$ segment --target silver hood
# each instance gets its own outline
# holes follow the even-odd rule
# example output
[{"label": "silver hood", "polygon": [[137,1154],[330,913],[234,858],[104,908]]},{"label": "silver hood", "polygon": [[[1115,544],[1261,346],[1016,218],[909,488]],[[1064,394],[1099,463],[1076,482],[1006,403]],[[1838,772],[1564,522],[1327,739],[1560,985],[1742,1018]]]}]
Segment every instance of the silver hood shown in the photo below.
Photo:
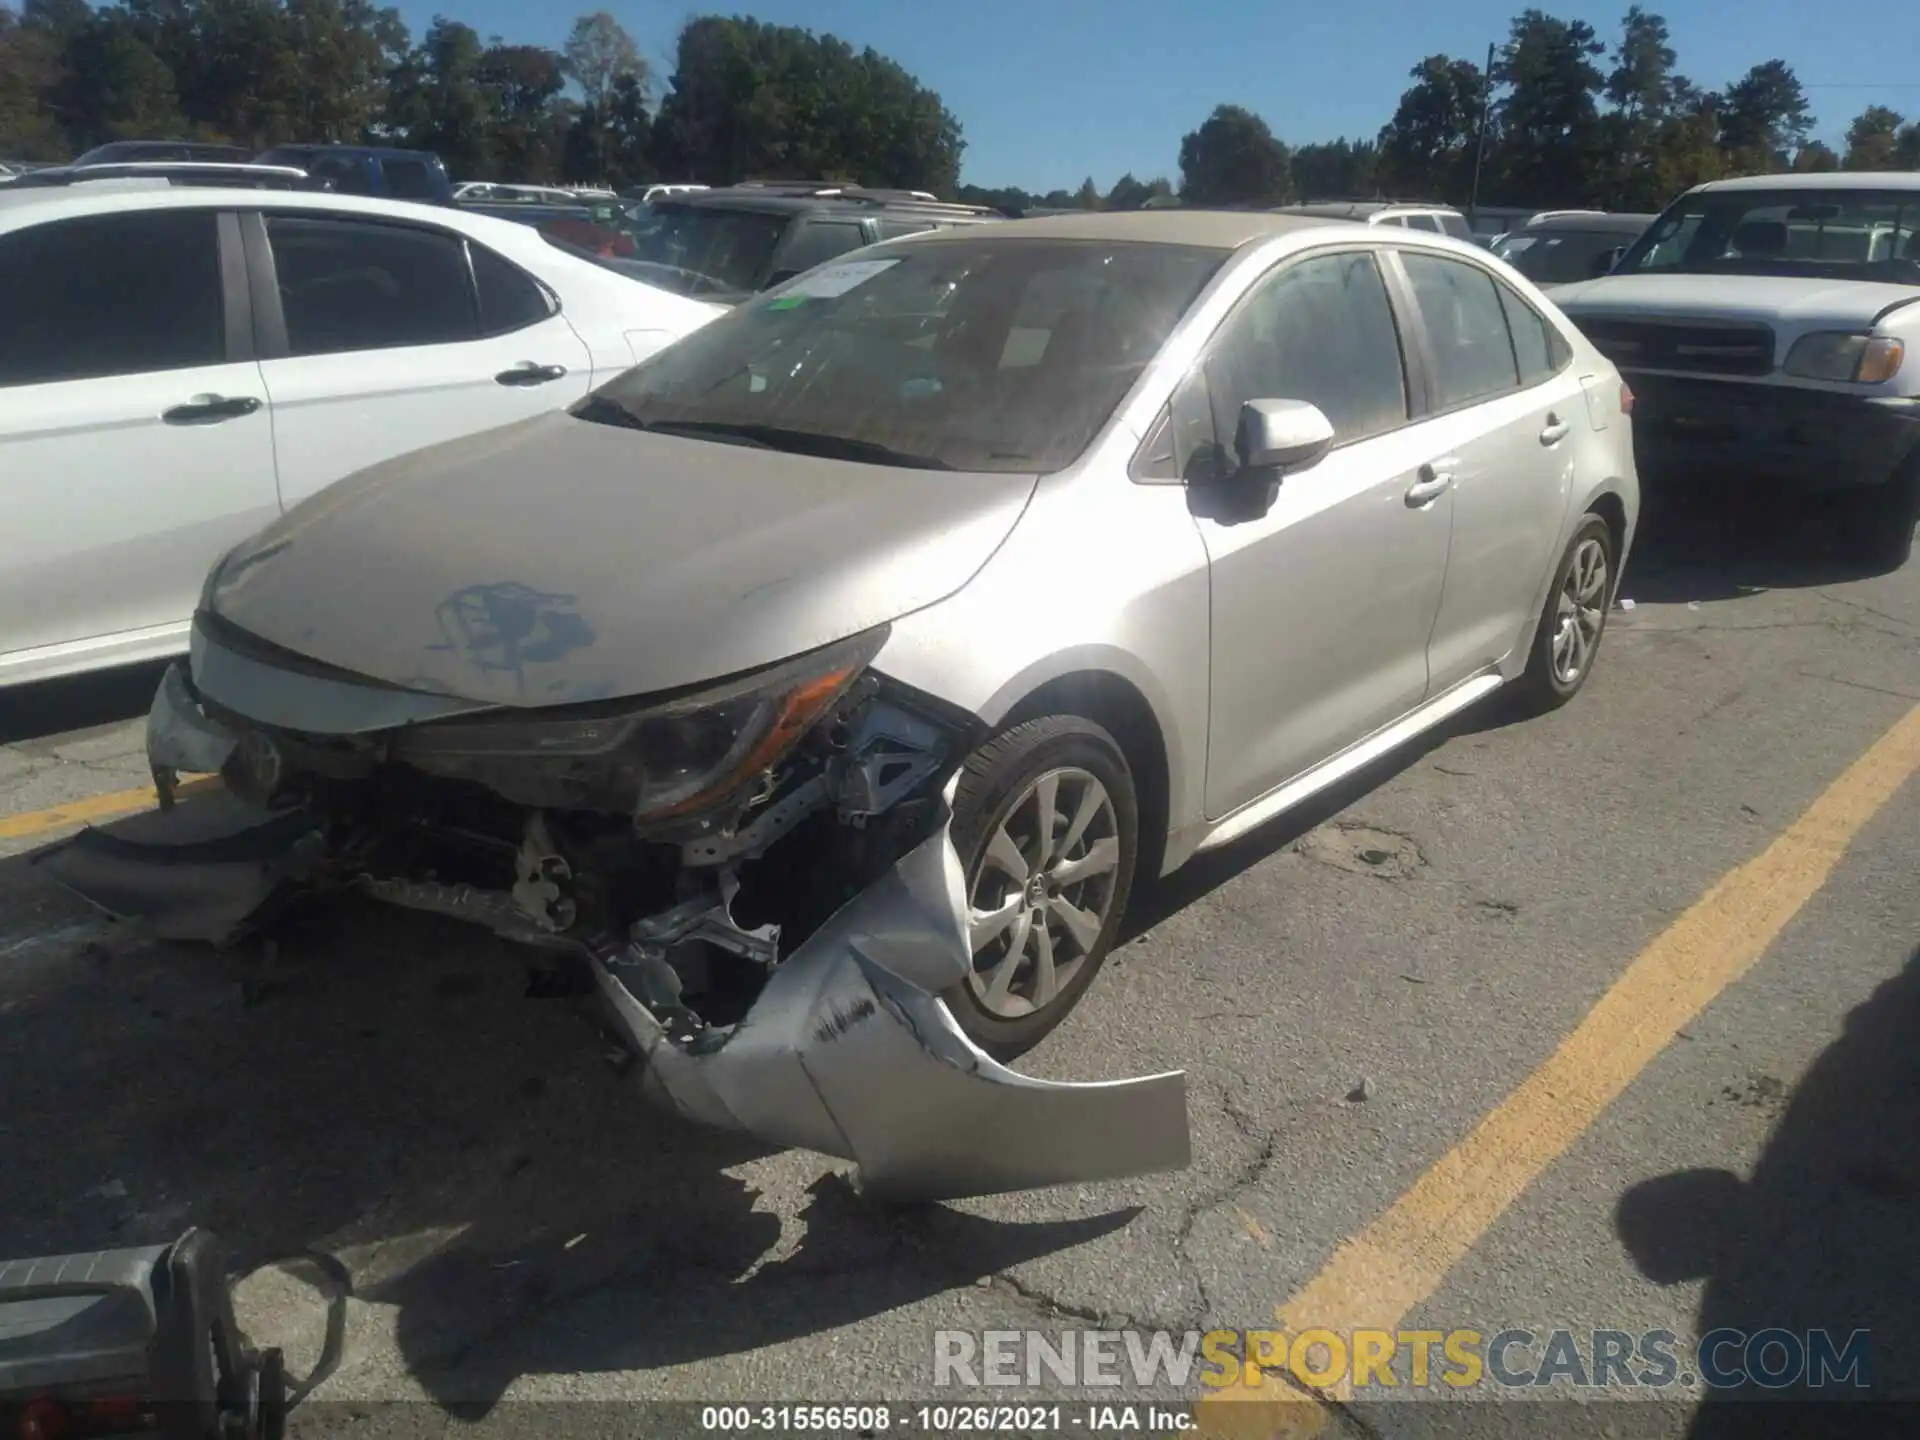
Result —
[{"label": "silver hood", "polygon": [[1920,287],[1855,280],[1835,280],[1777,276],[1675,274],[1612,275],[1551,289],[1550,299],[1571,318],[1626,317],[1721,320],[1770,324],[1791,330],[1866,329],[1887,311],[1920,301]]},{"label": "silver hood", "polygon": [[843,638],[942,600],[966,584],[1010,532],[1035,487],[1036,476],[916,470],[805,457],[739,445],[650,434],[555,413],[417,452],[362,471],[305,501],[231,555],[210,580],[207,605],[219,618],[275,646],[369,678],[482,703],[540,707],[667,690],[751,669]]}]

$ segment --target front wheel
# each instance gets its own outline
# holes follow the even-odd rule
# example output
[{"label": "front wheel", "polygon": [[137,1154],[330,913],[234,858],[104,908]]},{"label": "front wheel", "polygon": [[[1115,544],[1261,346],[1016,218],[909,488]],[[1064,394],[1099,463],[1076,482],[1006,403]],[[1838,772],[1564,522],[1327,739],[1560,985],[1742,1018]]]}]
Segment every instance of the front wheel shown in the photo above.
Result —
[{"label": "front wheel", "polygon": [[983,1050],[1003,1062],[1023,1054],[1061,1022],[1088,989],[1115,939],[1129,898],[1138,852],[1138,811],[1134,781],[1122,752],[1106,729],[1079,716],[1053,715],[1023,723],[986,742],[966,761],[957,790],[952,834],[966,875],[973,969],[946,997],[959,1025]]},{"label": "front wheel", "polygon": [[1611,532],[1602,517],[1588,513],[1574,531],[1556,573],[1536,629],[1527,668],[1514,684],[1513,699],[1523,713],[1541,713],[1564,706],[1585,684],[1597,656],[1615,586],[1615,549]]}]

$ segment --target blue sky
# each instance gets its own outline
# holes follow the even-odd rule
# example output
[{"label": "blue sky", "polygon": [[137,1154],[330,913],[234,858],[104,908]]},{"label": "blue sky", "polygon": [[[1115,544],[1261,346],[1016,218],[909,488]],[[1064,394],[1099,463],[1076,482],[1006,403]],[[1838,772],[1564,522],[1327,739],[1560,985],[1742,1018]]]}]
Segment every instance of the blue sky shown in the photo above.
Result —
[{"label": "blue sky", "polygon": [[[963,178],[971,184],[1074,188],[1090,173],[1103,190],[1124,173],[1176,176],[1179,139],[1221,102],[1255,109],[1289,143],[1374,134],[1389,117],[1414,62],[1437,51],[1481,61],[1525,0],[1355,0],[1288,5],[1206,0],[774,0],[706,7],[679,0],[604,0],[608,9],[636,36],[663,85],[678,28],[690,16],[715,10],[823,31],[888,54],[939,94],[965,127]],[[1682,72],[1702,86],[1719,87],[1766,58],[1787,59],[1807,87],[1821,137],[1835,144],[1850,118],[1874,102],[1920,117],[1920,9],[1906,3],[1829,11],[1794,0],[1724,0],[1721,4],[1643,1],[1668,19]],[[510,41],[559,45],[576,13],[596,7],[593,0],[404,0],[400,8],[417,35],[437,11]],[[1630,0],[1540,5],[1550,13],[1586,19],[1610,41]]]}]

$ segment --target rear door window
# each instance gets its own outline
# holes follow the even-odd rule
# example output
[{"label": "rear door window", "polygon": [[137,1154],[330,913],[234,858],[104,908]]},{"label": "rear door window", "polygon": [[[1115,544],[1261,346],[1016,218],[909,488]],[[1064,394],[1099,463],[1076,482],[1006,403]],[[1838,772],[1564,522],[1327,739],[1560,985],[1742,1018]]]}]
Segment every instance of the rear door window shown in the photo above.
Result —
[{"label": "rear door window", "polygon": [[477,307],[464,246],[458,237],[422,227],[280,215],[267,217],[267,224],[292,356],[468,341],[479,335]]},{"label": "rear door window", "polygon": [[1519,383],[1519,371],[1505,313],[1493,277],[1476,266],[1445,257],[1408,251],[1400,256],[1423,320],[1432,354],[1436,409],[1445,410],[1514,389]]},{"label": "rear door window", "polygon": [[156,210],[67,220],[18,230],[0,239],[0,387],[167,371],[226,363],[224,313],[215,212],[211,210]]},{"label": "rear door window", "polygon": [[799,273],[866,245],[868,241],[863,227],[858,220],[810,219],[802,222],[797,234],[791,240],[778,261],[780,271]]},{"label": "rear door window", "polygon": [[1442,229],[1438,220],[1434,215],[1421,213],[1408,216],[1405,222],[1408,228],[1437,233]]},{"label": "rear door window", "polygon": [[507,334],[544,321],[557,312],[559,307],[545,287],[510,262],[479,244],[468,242],[477,293],[482,334],[489,336]]},{"label": "rear door window", "polygon": [[439,193],[433,176],[426,162],[417,159],[387,158],[380,162],[382,172],[387,182],[387,192],[391,197],[404,199],[432,199]]},{"label": "rear door window", "polygon": [[1474,238],[1471,227],[1463,216],[1449,212],[1438,217],[1442,232],[1454,238],[1471,242]]}]

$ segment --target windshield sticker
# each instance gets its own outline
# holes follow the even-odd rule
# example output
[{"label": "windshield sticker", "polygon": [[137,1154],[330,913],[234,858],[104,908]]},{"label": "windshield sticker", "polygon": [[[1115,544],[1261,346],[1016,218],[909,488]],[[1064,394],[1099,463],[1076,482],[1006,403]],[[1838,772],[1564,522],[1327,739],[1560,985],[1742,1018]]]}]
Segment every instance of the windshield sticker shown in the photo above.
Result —
[{"label": "windshield sticker", "polygon": [[820,298],[835,298],[843,295],[887,269],[899,263],[899,259],[869,259],[828,265],[803,275],[793,282],[775,303],[785,308],[784,301]]}]

